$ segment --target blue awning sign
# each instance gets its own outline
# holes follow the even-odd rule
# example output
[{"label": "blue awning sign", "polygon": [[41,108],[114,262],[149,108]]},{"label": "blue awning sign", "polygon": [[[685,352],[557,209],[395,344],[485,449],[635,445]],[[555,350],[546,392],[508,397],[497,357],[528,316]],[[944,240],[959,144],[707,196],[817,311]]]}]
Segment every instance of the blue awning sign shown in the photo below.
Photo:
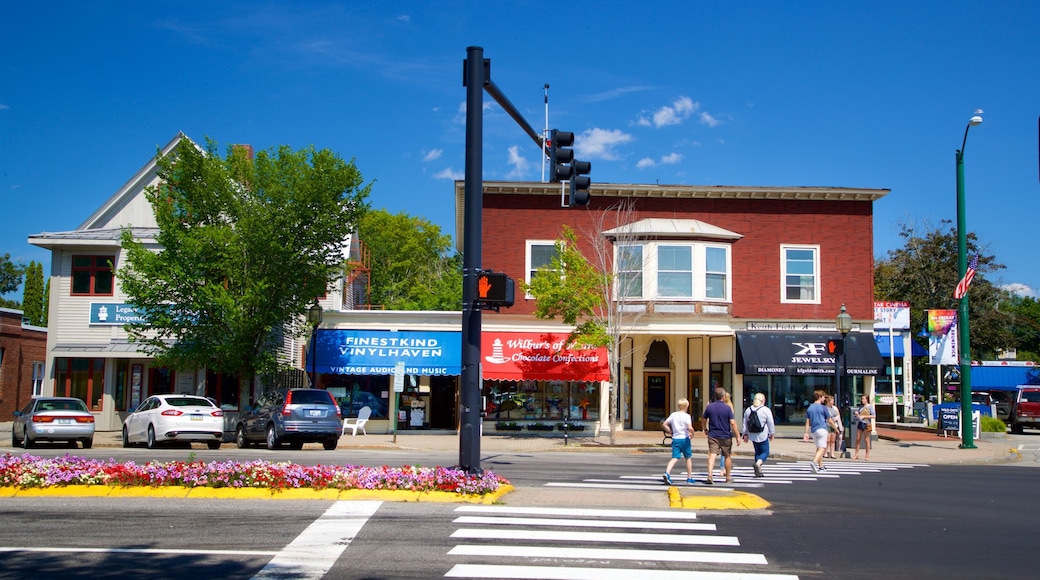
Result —
[{"label": "blue awning sign", "polygon": [[427,376],[461,374],[461,332],[453,332],[334,330],[320,330],[316,332],[315,341],[314,364],[318,373],[364,375],[394,375],[397,364],[404,362],[405,374]]}]

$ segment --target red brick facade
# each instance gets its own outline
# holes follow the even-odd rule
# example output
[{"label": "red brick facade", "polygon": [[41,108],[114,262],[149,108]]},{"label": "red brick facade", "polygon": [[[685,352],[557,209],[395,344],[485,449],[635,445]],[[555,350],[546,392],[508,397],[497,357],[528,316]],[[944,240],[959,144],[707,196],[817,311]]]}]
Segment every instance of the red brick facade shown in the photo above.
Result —
[{"label": "red brick facade", "polygon": [[[732,244],[732,314],[735,319],[832,320],[843,303],[854,320],[873,318],[873,274],[872,203],[888,191],[809,188],[670,188],[645,186],[629,195],[621,186],[598,196],[595,186],[589,208],[562,208],[558,184],[504,184],[499,182],[484,185],[482,267],[505,272],[516,280],[524,280],[526,240],[556,240],[564,223],[579,232],[592,229],[593,215],[616,203],[621,196],[635,200],[635,218],[695,219],[744,236]],[[780,251],[783,244],[808,244],[820,246],[820,299],[818,304],[781,303],[781,274]],[[524,299],[518,287],[516,304],[507,311],[511,316],[532,314],[534,303]]]},{"label": "red brick facade", "polygon": [[33,362],[44,363],[46,359],[47,331],[32,327],[27,328],[22,326],[22,312],[0,308],[0,348],[3,352],[0,364],[0,421],[9,421],[13,419],[13,412],[23,407],[32,395]]}]

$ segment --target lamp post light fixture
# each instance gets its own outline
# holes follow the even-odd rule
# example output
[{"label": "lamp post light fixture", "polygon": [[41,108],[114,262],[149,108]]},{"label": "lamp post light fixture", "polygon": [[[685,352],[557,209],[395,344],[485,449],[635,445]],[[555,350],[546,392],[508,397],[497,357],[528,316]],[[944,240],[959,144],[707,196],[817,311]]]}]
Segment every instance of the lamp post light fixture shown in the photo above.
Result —
[{"label": "lamp post light fixture", "polygon": [[[961,387],[961,424],[962,442],[959,446],[964,449],[974,449],[971,398],[971,381],[969,319],[969,305],[967,291],[959,301],[957,322],[959,343],[959,363]],[[958,268],[958,280],[963,279],[967,271],[967,242],[966,213],[964,186],[964,151],[969,129],[982,123],[982,112],[980,108],[969,120],[965,130],[961,148],[956,151],[957,224]]]},{"label": "lamp post light fixture", "polygon": [[[839,414],[839,420],[842,421],[844,427],[844,413],[842,409],[842,383],[845,375],[844,371],[847,349],[846,337],[852,328],[852,317],[846,311],[846,306],[842,304],[840,311],[836,318],[836,328],[841,335],[841,342],[842,346],[840,355],[841,361],[841,373],[836,367],[836,385],[835,396]],[[847,430],[843,429],[843,433]],[[844,434],[842,438],[844,442]]]},{"label": "lamp post light fixture", "polygon": [[310,379],[312,388],[316,388],[317,384],[316,379],[316,332],[322,321],[323,317],[323,310],[316,298],[313,303],[307,310],[307,320],[310,325],[312,330],[311,334],[310,349],[309,347],[311,361],[310,370]]}]

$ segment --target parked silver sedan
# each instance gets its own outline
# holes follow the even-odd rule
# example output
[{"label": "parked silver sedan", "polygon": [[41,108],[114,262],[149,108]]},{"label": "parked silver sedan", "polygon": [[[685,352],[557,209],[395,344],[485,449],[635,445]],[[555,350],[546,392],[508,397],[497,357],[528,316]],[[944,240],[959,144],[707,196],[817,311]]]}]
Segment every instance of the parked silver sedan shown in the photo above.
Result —
[{"label": "parked silver sedan", "polygon": [[144,444],[149,448],[153,448],[165,442],[205,442],[210,449],[219,449],[223,436],[224,421],[223,411],[210,400],[200,396],[180,394],[164,394],[150,396],[138,406],[124,421],[122,429],[122,443],[124,448],[137,444]]},{"label": "parked silver sedan", "polygon": [[15,417],[12,427],[12,445],[21,446],[27,449],[32,448],[38,442],[44,441],[53,442],[64,442],[74,445],[78,440],[86,450],[92,447],[95,425],[94,417],[89,411],[83,401],[77,398],[59,397],[39,397],[31,400],[22,410],[13,412]]}]

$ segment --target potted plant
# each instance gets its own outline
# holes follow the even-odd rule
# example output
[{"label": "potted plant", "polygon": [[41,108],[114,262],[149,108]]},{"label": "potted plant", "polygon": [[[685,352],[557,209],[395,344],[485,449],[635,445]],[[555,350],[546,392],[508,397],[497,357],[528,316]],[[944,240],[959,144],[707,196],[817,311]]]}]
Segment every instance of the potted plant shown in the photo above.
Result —
[{"label": "potted plant", "polygon": [[495,423],[495,427],[496,431],[520,431],[523,427],[514,421],[500,421]]},{"label": "potted plant", "polygon": [[553,426],[551,424],[539,423],[532,423],[527,426],[528,430],[533,431],[549,431],[553,430]]},{"label": "potted plant", "polygon": [[559,431],[567,431],[571,432],[584,431],[585,427],[584,423],[573,421],[567,422],[565,421],[558,424]]}]

